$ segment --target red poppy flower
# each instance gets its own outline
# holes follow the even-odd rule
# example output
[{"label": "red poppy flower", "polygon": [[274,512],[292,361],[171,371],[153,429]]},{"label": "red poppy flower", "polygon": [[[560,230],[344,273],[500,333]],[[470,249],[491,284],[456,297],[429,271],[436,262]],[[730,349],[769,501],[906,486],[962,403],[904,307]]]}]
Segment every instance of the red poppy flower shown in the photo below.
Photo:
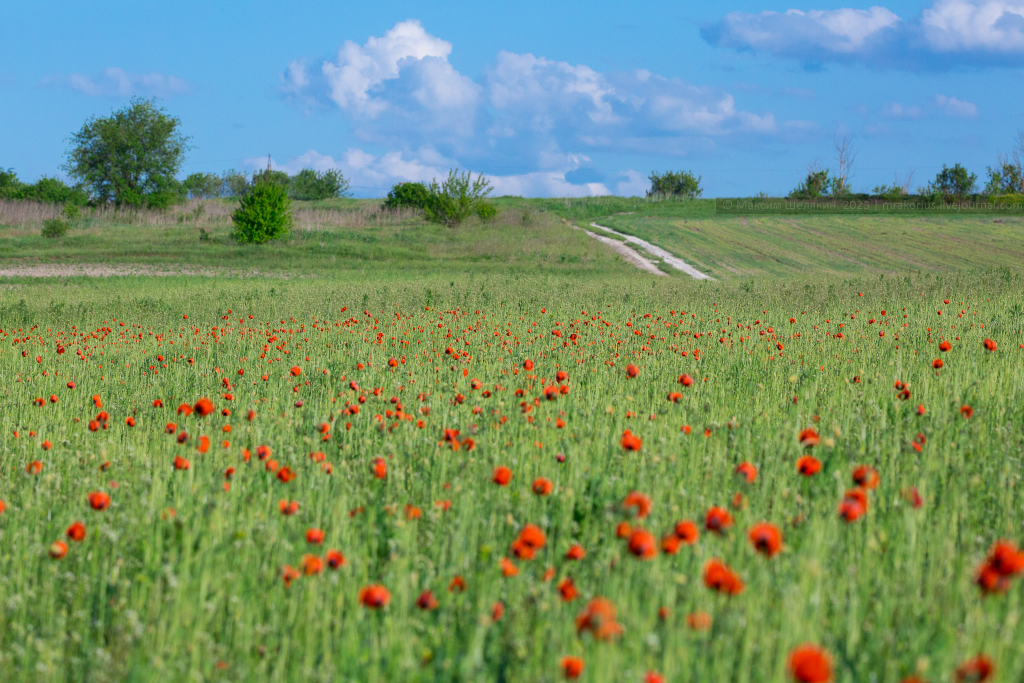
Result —
[{"label": "red poppy flower", "polygon": [[175,456],[173,461],[173,465],[174,469],[179,470],[188,470],[190,467],[190,461],[180,456]]},{"label": "red poppy flower", "polygon": [[630,535],[628,542],[628,549],[630,553],[639,558],[645,560],[653,558],[656,554],[657,550],[657,545],[654,535],[647,531],[642,529],[635,529]]},{"label": "red poppy flower", "polygon": [[624,521],[619,523],[616,527],[616,537],[621,539],[629,536],[632,532],[632,527],[626,522]]},{"label": "red poppy flower", "polygon": [[466,583],[464,579],[460,575],[456,575],[450,582],[448,588],[448,592],[455,592],[456,590],[463,593],[466,589]]},{"label": "red poppy flower", "polygon": [[942,368],[944,364],[942,360],[943,359],[935,359],[932,363],[932,367],[937,370]]},{"label": "red poppy flower", "polygon": [[296,569],[289,565],[285,565],[282,570],[281,577],[286,587],[290,587],[291,582],[301,577],[301,573]]},{"label": "red poppy flower", "polygon": [[682,384],[685,387],[690,387],[694,384],[694,380],[692,376],[684,373],[678,379],[678,383]]},{"label": "red poppy flower", "polygon": [[861,489],[853,489],[845,493],[839,508],[839,514],[846,522],[853,522],[857,520],[866,513],[868,506],[867,497]]},{"label": "red poppy flower", "polygon": [[279,471],[276,476],[278,480],[283,483],[287,483],[291,481],[296,477],[295,472],[291,468],[286,466]]},{"label": "red poppy flower", "polygon": [[85,538],[87,532],[84,523],[77,521],[70,525],[66,531],[66,536],[73,541],[80,542]]},{"label": "red poppy flower", "polygon": [[635,508],[635,513],[638,518],[642,519],[648,516],[651,510],[651,501],[649,497],[642,493],[634,491],[627,495],[623,502],[623,507],[626,509]]},{"label": "red poppy flower", "polygon": [[807,455],[797,459],[797,468],[799,473],[804,476],[809,477],[815,475],[821,470],[822,464],[819,460],[812,456]]},{"label": "red poppy flower", "polygon": [[549,495],[553,488],[553,483],[548,479],[543,477],[539,477],[532,483],[532,490],[536,495],[543,496]]},{"label": "red poppy flower", "polygon": [[986,350],[990,352],[994,352],[997,348],[997,343],[987,337],[983,342],[983,345]]},{"label": "red poppy flower", "polygon": [[33,475],[37,475],[43,470],[43,465],[40,461],[36,460],[29,463],[26,467],[26,472]]},{"label": "red poppy flower", "polygon": [[99,491],[95,491],[88,494],[87,499],[90,505],[94,510],[101,511],[108,509],[111,503],[111,498],[107,493]]},{"label": "red poppy flower", "polygon": [[325,555],[328,565],[332,569],[337,569],[343,566],[347,562],[344,556],[340,551],[334,550],[329,550]]},{"label": "red poppy flower", "polygon": [[788,667],[793,679],[799,683],[828,683],[832,676],[830,655],[823,648],[807,643],[794,648],[789,654]]},{"label": "red poppy flower", "polygon": [[291,501],[290,503],[286,500],[279,500],[279,509],[281,513],[289,517],[299,511],[299,503],[296,501]]},{"label": "red poppy flower", "polygon": [[808,428],[801,431],[798,438],[801,445],[809,448],[817,445],[820,441],[820,435],[814,428]]},{"label": "red poppy flower", "polygon": [[504,604],[500,601],[493,603],[491,610],[491,618],[493,622],[497,622],[501,620],[505,612],[505,608]]},{"label": "red poppy flower", "polygon": [[500,566],[503,577],[509,578],[517,575],[519,571],[518,567],[510,560],[506,557],[503,557],[500,562]]},{"label": "red poppy flower", "polygon": [[204,417],[213,413],[215,409],[212,401],[208,398],[205,397],[198,400],[195,404],[193,410],[199,415]]},{"label": "red poppy flower", "polygon": [[749,483],[753,483],[756,479],[757,474],[757,470],[755,466],[748,462],[743,462],[736,467],[734,474],[741,476]]},{"label": "red poppy flower", "polygon": [[725,509],[718,507],[712,507],[707,511],[705,519],[705,528],[709,531],[720,533],[731,527],[733,523],[733,519],[730,513]]},{"label": "red poppy flower", "polygon": [[387,474],[387,466],[386,461],[382,458],[376,458],[372,464],[372,471],[375,477],[379,479],[385,479]]},{"label": "red poppy flower", "polygon": [[632,364],[627,364],[626,369],[626,373],[628,378],[634,378],[638,376],[640,369],[636,365]]},{"label": "red poppy flower", "polygon": [[643,683],[665,683],[665,678],[660,674],[654,671],[647,671],[643,678]]},{"label": "red poppy flower", "polygon": [[581,560],[585,557],[586,553],[585,549],[580,544],[573,544],[568,550],[565,555],[565,560],[576,561]]},{"label": "red poppy flower", "polygon": [[863,465],[853,470],[852,477],[854,483],[863,488],[870,489],[876,489],[879,483],[879,476],[877,470],[867,465]]},{"label": "red poppy flower", "polygon": [[955,676],[957,681],[963,683],[980,683],[990,678],[994,672],[994,666],[990,658],[983,654],[979,655],[964,662],[957,668]]},{"label": "red poppy flower", "polygon": [[712,624],[712,619],[711,615],[705,612],[695,612],[687,615],[686,618],[686,622],[689,627],[694,630],[707,630],[711,628]]},{"label": "red poppy flower", "polygon": [[318,528],[311,528],[306,531],[305,536],[306,542],[310,544],[322,544],[325,536],[324,532]]},{"label": "red poppy flower", "polygon": [[966,419],[970,419],[973,415],[974,411],[972,407],[968,405],[964,405],[959,409],[959,413]]},{"label": "red poppy flower", "polygon": [[439,603],[431,590],[424,590],[418,597],[416,601],[417,607],[425,611],[433,610],[437,608]]},{"label": "red poppy flower", "polygon": [[523,368],[527,371],[532,371],[534,368],[534,362],[530,359],[525,359],[522,364]]},{"label": "red poppy flower", "polygon": [[210,440],[208,436],[204,435],[200,437],[200,442],[197,447],[198,453],[204,454],[209,451],[210,444]]},{"label": "red poppy flower", "polygon": [[621,634],[623,630],[621,625],[616,622],[616,608],[612,602],[602,597],[595,597],[589,602],[584,610],[576,618],[576,625],[579,635],[588,630],[598,640],[607,640]]},{"label": "red poppy flower", "polygon": [[541,549],[546,543],[546,535],[537,525],[527,523],[520,532],[518,538],[519,542],[535,550]]},{"label": "red poppy flower", "polygon": [[745,587],[741,578],[730,568],[726,564],[714,558],[705,565],[704,574],[704,582],[707,587],[718,592],[728,595],[736,595],[742,593]]},{"label": "red poppy flower", "polygon": [[295,377],[296,377],[302,374],[302,369],[298,366],[293,366],[290,370],[290,374]]},{"label": "red poppy flower", "polygon": [[567,577],[557,584],[557,588],[563,601],[570,602],[578,597],[578,591],[572,579]]},{"label": "red poppy flower", "polygon": [[373,609],[379,609],[384,607],[389,603],[391,596],[389,591],[383,585],[369,585],[359,590],[358,597],[359,603],[366,607]]},{"label": "red poppy flower", "polygon": [[561,659],[559,664],[562,669],[564,677],[568,680],[576,680],[582,673],[585,667],[584,661],[580,657],[566,656]]},{"label": "red poppy flower", "polygon": [[751,543],[757,551],[769,557],[776,555],[781,550],[782,542],[782,535],[780,530],[775,526],[766,522],[755,524],[749,531],[748,536]]},{"label": "red poppy flower", "polygon": [[308,576],[320,574],[323,569],[323,560],[317,556],[308,554],[303,556],[303,573]]},{"label": "red poppy flower", "polygon": [[192,407],[187,404],[182,403],[184,404],[180,404],[177,410],[177,413],[186,417],[192,413]]},{"label": "red poppy flower", "polygon": [[951,350],[951,345],[949,341],[943,341],[938,346],[939,350],[943,352],[947,352]]},{"label": "red poppy flower", "polygon": [[623,449],[630,451],[637,451],[641,450],[642,444],[642,440],[638,437],[632,434],[630,430],[625,430],[621,439],[621,445]]},{"label": "red poppy flower", "polygon": [[68,549],[67,544],[61,541],[54,541],[49,548],[49,556],[54,559],[61,559],[66,556]]},{"label": "red poppy flower", "polygon": [[695,543],[699,540],[699,530],[696,524],[689,520],[682,520],[677,522],[674,528],[674,535],[679,538],[681,542],[687,545],[691,545]]},{"label": "red poppy flower", "polygon": [[666,554],[673,555],[677,553],[682,542],[680,538],[673,533],[662,536],[660,544],[662,552]]},{"label": "red poppy flower", "polygon": [[512,477],[512,471],[507,467],[503,466],[499,466],[494,469],[492,476],[492,481],[500,486],[504,486],[508,485]]}]

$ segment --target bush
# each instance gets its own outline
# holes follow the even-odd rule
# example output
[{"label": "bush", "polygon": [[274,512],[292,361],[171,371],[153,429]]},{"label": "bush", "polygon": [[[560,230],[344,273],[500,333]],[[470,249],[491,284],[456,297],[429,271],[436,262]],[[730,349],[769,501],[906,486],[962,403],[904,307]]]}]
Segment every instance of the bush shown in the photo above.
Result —
[{"label": "bush", "polygon": [[485,222],[489,222],[497,216],[498,210],[492,203],[485,201],[481,201],[477,207],[477,214],[481,221]]},{"label": "bush", "polygon": [[789,198],[798,199],[810,199],[827,196],[835,183],[835,179],[829,178],[829,173],[828,169],[818,170],[816,166],[812,166],[808,171],[806,179],[794,190],[789,194]]},{"label": "bush", "polygon": [[291,179],[286,172],[268,169],[254,172],[252,177],[251,186],[263,183],[269,183],[278,185],[286,189],[290,187]]},{"label": "bush", "polygon": [[45,222],[41,232],[42,236],[48,238],[59,238],[64,236],[68,231],[69,227],[67,223],[58,219],[50,219]]},{"label": "bush", "polygon": [[267,241],[284,237],[288,232],[292,224],[292,219],[290,210],[291,202],[284,187],[274,182],[261,182],[253,185],[242,198],[239,208],[234,212],[232,217],[235,227],[233,235],[238,242],[260,244]]},{"label": "bush", "polygon": [[233,170],[229,170],[222,175],[222,180],[225,191],[228,196],[235,197],[241,197],[246,193],[249,187],[249,181],[247,176],[244,172],[240,172]]},{"label": "bush", "polygon": [[299,200],[321,200],[349,196],[349,182],[340,171],[333,169],[321,172],[306,168],[302,170],[290,179],[290,193],[293,198]]},{"label": "bush", "polygon": [[673,172],[669,171],[662,174],[652,172],[649,178],[652,184],[650,189],[647,193],[648,197],[668,196],[691,199],[699,198],[703,192],[699,185],[702,177],[694,176],[690,171]]},{"label": "bush", "polygon": [[388,209],[411,208],[424,209],[430,197],[430,192],[425,184],[418,182],[403,182],[393,186],[389,192],[382,208]]},{"label": "bush", "polygon": [[429,196],[425,209],[427,219],[454,228],[474,213],[478,213],[480,205],[486,203],[485,199],[491,190],[488,181],[480,174],[476,180],[472,180],[470,171],[460,175],[457,168],[449,173],[449,177],[439,185],[435,179],[428,188]]},{"label": "bush", "polygon": [[65,218],[69,221],[76,220],[80,214],[80,207],[76,204],[68,203],[63,206],[62,212]]}]

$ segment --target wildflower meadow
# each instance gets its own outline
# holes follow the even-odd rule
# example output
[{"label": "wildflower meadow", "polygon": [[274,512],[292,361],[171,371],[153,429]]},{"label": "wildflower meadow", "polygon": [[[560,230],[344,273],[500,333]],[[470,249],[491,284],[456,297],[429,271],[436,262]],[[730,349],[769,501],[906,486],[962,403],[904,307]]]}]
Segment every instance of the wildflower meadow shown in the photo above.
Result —
[{"label": "wildflower meadow", "polygon": [[755,681],[1017,681],[1024,677],[1022,446],[1024,442],[1024,297],[1018,273],[987,271],[964,275],[762,281],[756,285],[629,276],[370,276],[282,282],[174,277],[25,285],[0,292],[0,449],[0,679],[8,681]]}]

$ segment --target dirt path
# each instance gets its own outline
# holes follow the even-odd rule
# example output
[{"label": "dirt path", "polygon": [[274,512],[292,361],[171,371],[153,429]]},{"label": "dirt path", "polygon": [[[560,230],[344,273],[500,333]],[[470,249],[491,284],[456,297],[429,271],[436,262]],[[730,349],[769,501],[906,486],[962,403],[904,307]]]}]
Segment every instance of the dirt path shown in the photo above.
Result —
[{"label": "dirt path", "polygon": [[[639,238],[621,233],[592,221],[591,226],[619,236],[629,242],[637,244],[649,253],[659,257],[666,263],[675,268],[689,275],[695,279],[708,279],[713,280],[714,278],[698,270],[681,259],[664,249]],[[627,247],[623,248],[632,251]]]},{"label": "dirt path", "polygon": [[[663,276],[667,276],[667,274],[658,269],[656,265],[651,261],[642,256],[633,249],[629,247],[617,240],[585,230],[584,231],[589,236],[605,244],[611,248],[617,253],[622,256],[624,260],[638,268],[654,275]],[[576,229],[581,229],[574,225],[572,227]]]}]

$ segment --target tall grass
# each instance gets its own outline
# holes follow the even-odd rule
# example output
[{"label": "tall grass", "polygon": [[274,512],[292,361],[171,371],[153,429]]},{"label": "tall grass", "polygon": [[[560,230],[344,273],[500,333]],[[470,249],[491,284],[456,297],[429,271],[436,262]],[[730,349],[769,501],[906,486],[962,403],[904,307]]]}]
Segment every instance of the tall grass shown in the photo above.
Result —
[{"label": "tall grass", "polygon": [[[1002,682],[1024,677],[1023,581],[1015,580],[1007,593],[984,598],[974,581],[976,567],[997,537],[1023,541],[1020,462],[1024,419],[1020,277],[911,278],[904,282],[858,278],[736,284],[592,277],[441,275],[425,279],[357,273],[326,281],[275,283],[134,279],[0,291],[3,458],[0,572],[0,678],[38,681],[433,681],[561,681],[560,657],[582,656],[585,682],[639,681],[649,669],[672,681],[784,681],[789,650],[802,641],[818,642],[832,654],[835,681],[897,681],[914,671],[930,680],[949,680],[960,661],[982,651],[993,658]],[[637,560],[614,533],[620,520],[664,535],[682,518],[699,522],[712,504],[730,508],[736,525],[673,554]],[[847,524],[836,512],[855,465],[875,466],[882,477],[863,519]],[[577,632],[575,618],[594,595],[614,602],[624,634],[610,643]],[[724,597],[703,586],[703,567],[714,556],[730,564],[747,584],[740,596]],[[281,570],[333,548],[345,553],[346,566],[284,583]],[[774,559],[758,555],[745,536],[750,525],[766,519],[783,529],[784,551]],[[548,540],[533,560],[514,560],[509,547],[526,522],[541,526]],[[57,561],[47,551],[77,519],[89,533]],[[392,599],[382,611],[359,605],[359,590],[370,583],[386,586]],[[639,520],[621,505],[634,489],[652,497],[651,516]],[[260,444],[298,476],[283,484],[255,454]],[[794,461],[808,451],[824,462],[818,476],[801,478]],[[176,413],[207,395],[218,410],[206,417]],[[580,599],[564,603],[555,585],[571,575]],[[709,630],[690,629],[685,616],[699,611],[713,617]],[[92,511],[86,493],[110,492],[110,510]],[[624,451],[619,441],[627,428],[644,441],[639,452]],[[423,590],[433,590],[440,607],[424,612],[414,603]],[[744,460],[759,469],[752,485],[733,475]],[[509,487],[491,483],[496,464],[515,472]],[[796,435],[813,426],[822,443],[802,448]],[[555,484],[548,497],[530,491],[536,476]],[[512,557],[520,574],[503,579],[500,558]],[[587,549],[578,563],[563,558],[572,542]],[[569,387],[553,401],[541,393],[549,382]],[[308,528],[325,530],[323,546],[305,542]],[[281,499],[300,503],[295,516],[280,514]],[[458,451],[443,439],[445,429],[460,430]],[[925,503],[915,510],[904,495],[913,486]],[[330,475],[308,454],[320,451],[334,469]],[[88,428],[101,409],[109,414],[107,427]],[[908,401],[893,391],[896,380],[910,384]],[[456,574],[465,580],[465,592],[447,590]],[[388,464],[384,480],[372,471],[378,457]],[[175,455],[191,460],[189,470],[173,469]],[[688,389],[676,382],[682,372],[697,379]],[[999,342],[996,353],[981,348],[986,336]],[[213,442],[205,454],[196,450],[201,435]],[[935,349],[942,338],[954,345],[945,355]]]}]

